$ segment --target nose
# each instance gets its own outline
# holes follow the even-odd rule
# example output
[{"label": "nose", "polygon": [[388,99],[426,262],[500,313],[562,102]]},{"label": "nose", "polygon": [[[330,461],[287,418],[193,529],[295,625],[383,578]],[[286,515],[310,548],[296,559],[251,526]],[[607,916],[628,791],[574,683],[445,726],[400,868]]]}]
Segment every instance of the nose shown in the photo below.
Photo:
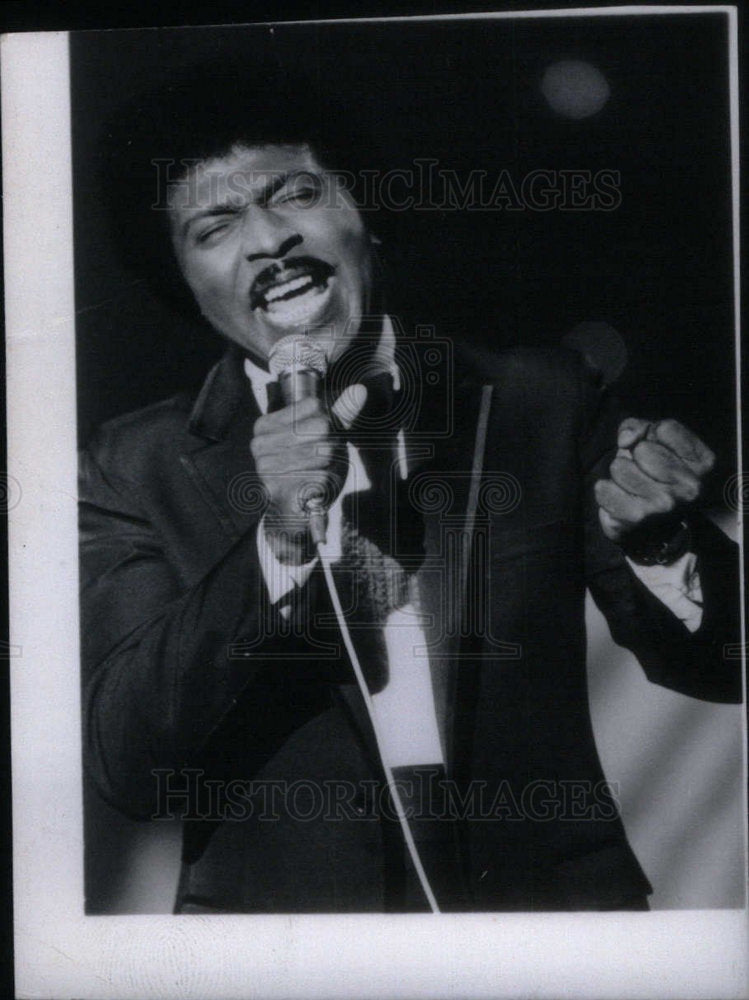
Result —
[{"label": "nose", "polygon": [[271,211],[257,205],[255,212],[248,212],[244,224],[245,255],[248,262],[271,258],[277,259],[282,258],[296,246],[303,242],[302,235],[293,231],[286,220],[281,219]]}]

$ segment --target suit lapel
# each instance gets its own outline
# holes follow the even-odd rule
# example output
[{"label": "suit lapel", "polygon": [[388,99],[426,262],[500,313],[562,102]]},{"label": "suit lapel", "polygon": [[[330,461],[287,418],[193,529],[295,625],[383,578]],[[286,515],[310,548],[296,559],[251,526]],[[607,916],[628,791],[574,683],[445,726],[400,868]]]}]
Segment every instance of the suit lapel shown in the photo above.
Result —
[{"label": "suit lapel", "polygon": [[[481,396],[481,383],[466,377],[455,386],[452,404],[450,435],[427,456],[428,436],[413,434],[409,449],[410,493],[423,510],[426,556],[418,577],[437,718],[447,767],[449,771],[454,755],[455,697],[460,666],[460,646],[464,596],[460,583],[468,567],[463,564],[468,553],[463,544],[466,528],[466,514],[470,491],[472,463]],[[435,498],[440,504],[435,510]]]},{"label": "suit lapel", "polygon": [[238,538],[259,521],[265,506],[262,490],[249,449],[253,419],[246,419],[237,425],[237,434],[224,441],[205,443],[193,450],[185,451],[180,458],[186,472],[216,517],[223,531],[232,539]]},{"label": "suit lapel", "polygon": [[216,517],[223,531],[229,539],[236,540],[260,520],[265,502],[249,447],[254,423],[260,412],[250,385],[242,369],[242,355],[238,349],[231,347],[209,375],[191,413],[189,427],[195,443],[181,454],[180,460],[187,474]]}]

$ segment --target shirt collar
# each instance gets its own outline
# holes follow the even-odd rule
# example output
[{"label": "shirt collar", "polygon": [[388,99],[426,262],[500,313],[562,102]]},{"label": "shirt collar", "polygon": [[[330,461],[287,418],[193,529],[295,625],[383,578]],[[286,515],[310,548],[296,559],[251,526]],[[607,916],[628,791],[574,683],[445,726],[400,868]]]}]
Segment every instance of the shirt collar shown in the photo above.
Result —
[{"label": "shirt collar", "polygon": [[[394,392],[400,390],[400,373],[395,358],[395,351],[396,345],[394,328],[390,316],[384,315],[382,322],[381,335],[374,354],[375,368],[392,375]],[[251,384],[253,394],[261,413],[266,414],[268,407],[268,399],[267,386],[275,380],[275,376],[270,372],[261,368],[246,356],[244,362],[244,371]]]},{"label": "shirt collar", "polygon": [[245,374],[250,381],[254,397],[262,414],[266,414],[268,409],[267,385],[276,380],[274,374],[261,368],[245,356],[244,363],[244,370]]}]

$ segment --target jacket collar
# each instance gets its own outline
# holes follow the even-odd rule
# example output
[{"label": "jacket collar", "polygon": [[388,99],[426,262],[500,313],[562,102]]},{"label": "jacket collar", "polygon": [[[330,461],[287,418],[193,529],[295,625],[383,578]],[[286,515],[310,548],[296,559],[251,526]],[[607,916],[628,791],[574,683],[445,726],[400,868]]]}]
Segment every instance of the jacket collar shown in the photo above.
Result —
[{"label": "jacket collar", "polygon": [[243,370],[244,354],[238,346],[231,344],[220,361],[211,369],[195,401],[188,422],[190,434],[212,441],[220,441],[226,438],[238,419],[258,410],[250,384]]}]

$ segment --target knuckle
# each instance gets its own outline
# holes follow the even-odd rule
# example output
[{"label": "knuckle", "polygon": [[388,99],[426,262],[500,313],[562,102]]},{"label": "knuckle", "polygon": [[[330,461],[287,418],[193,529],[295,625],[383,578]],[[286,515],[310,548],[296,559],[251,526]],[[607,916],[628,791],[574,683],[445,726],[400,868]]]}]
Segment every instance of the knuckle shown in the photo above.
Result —
[{"label": "knuckle", "polygon": [[682,490],[682,495],[687,502],[693,502],[699,497],[700,491],[700,482],[696,479],[688,479],[683,483]]},{"label": "knuckle", "polygon": [[666,418],[658,422],[656,429],[658,431],[664,432],[668,435],[671,435],[675,432],[683,432],[685,429],[680,422],[673,418]]},{"label": "knuckle", "polygon": [[654,467],[659,468],[663,465],[663,451],[654,443],[647,441],[642,441],[637,444],[633,450],[633,458],[639,467],[644,471]]},{"label": "knuckle", "polygon": [[626,431],[638,429],[643,423],[642,419],[631,416],[623,419],[619,426],[619,431]]},{"label": "knuckle", "polygon": [[664,513],[672,511],[675,505],[675,499],[671,492],[663,491],[657,494],[656,502],[658,510]]},{"label": "knuckle", "polygon": [[617,495],[613,492],[615,484],[606,483],[602,483],[600,489],[596,490],[596,501],[599,506],[611,511],[617,507]]}]

